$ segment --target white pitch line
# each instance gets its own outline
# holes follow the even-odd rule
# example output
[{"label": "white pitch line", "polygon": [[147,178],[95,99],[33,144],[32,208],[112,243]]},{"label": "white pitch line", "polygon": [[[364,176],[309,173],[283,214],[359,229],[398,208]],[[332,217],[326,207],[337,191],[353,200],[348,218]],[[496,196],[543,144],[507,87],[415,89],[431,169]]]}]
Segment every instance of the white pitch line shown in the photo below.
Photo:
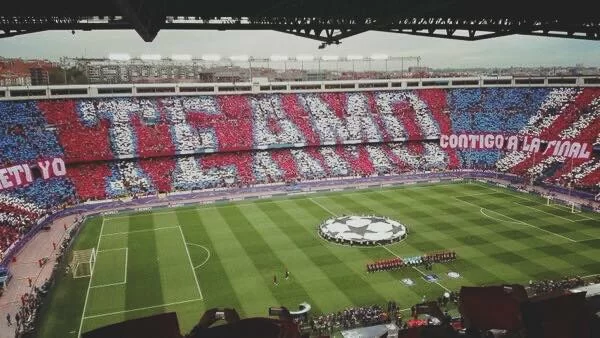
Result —
[{"label": "white pitch line", "polygon": [[[509,192],[504,191],[501,191],[485,185],[477,184],[480,186],[488,189],[492,191],[512,197],[537,203],[541,205],[545,205],[544,204],[532,199],[521,196],[520,197],[518,192],[508,191]],[[555,206],[549,205],[548,207],[561,211],[566,211],[568,212],[569,210],[567,206],[562,206],[563,210],[559,206]],[[583,215],[578,215],[578,217],[582,217],[586,220],[594,220],[596,219]],[[577,223],[578,220],[573,221]],[[578,221],[582,221],[584,220],[580,220]]]},{"label": "white pitch line", "polygon": [[530,209],[556,217],[563,219],[570,222],[574,222],[573,220],[547,212],[537,208],[530,206],[517,202],[513,202],[513,203]]},{"label": "white pitch line", "polygon": [[170,226],[168,227],[161,227],[157,228],[140,230],[136,230],[124,232],[110,233],[102,235],[102,236],[107,237],[105,236],[122,235],[133,233],[149,232],[167,229],[172,229],[179,228],[179,226]]},{"label": "white pitch line", "polygon": [[[398,258],[403,258],[392,251],[388,248],[379,244],[379,246],[383,248],[389,252],[393,255]],[[449,292],[451,292],[450,290],[438,282],[436,281],[437,282],[433,282],[445,290]],[[424,276],[428,276],[427,275],[417,268],[413,266],[412,268],[414,269]]]},{"label": "white pitch line", "polygon": [[[451,290],[450,290],[438,282],[436,281],[437,282],[433,282],[448,292],[451,292]],[[427,276],[427,274],[426,274],[416,267],[414,265],[412,268],[414,269],[424,276]]]},{"label": "white pitch line", "polygon": [[106,252],[121,250],[126,250],[127,248],[128,247],[124,247],[122,248],[116,248],[101,250],[97,251],[99,252],[97,253]]},{"label": "white pitch line", "polygon": [[518,222],[504,220],[488,215],[484,212],[485,208],[482,207],[480,210],[480,213],[489,218],[497,221],[504,222],[508,222],[517,224],[521,224],[522,223]]},{"label": "white pitch line", "polygon": [[[499,212],[491,210],[492,209],[485,209],[491,212],[495,213],[503,217],[505,217],[517,223],[528,226],[529,227],[534,228],[547,233],[554,235],[572,242],[578,242],[575,240],[564,236],[536,226],[530,224],[503,214]],[[456,200],[469,204],[476,207],[481,208],[481,206],[467,201],[462,200],[457,198]]]},{"label": "white pitch line", "polygon": [[128,254],[128,249],[126,246],[125,248],[121,248],[102,250],[98,252],[106,252],[120,250],[125,250],[125,258],[124,277],[122,282],[111,283],[109,284],[104,284],[92,286],[89,288],[100,288],[118,285],[122,285],[127,283],[127,274]]},{"label": "white pitch line", "polygon": [[187,244],[186,240],[181,227],[178,227],[181,235],[182,239],[188,258],[191,269],[192,267],[192,272],[195,280],[200,297],[200,299],[203,299],[203,296],[201,290],[196,273],[192,261]]},{"label": "white pitch line", "polygon": [[308,198],[308,200],[309,200],[316,205],[333,216],[337,216],[337,214],[336,214],[324,206],[323,205],[312,198]]},{"label": "white pitch line", "polygon": [[[305,196],[299,195],[295,195],[298,200],[326,198],[330,196],[322,195],[311,197],[308,195],[316,193],[321,194],[333,194],[342,193],[346,196],[368,193],[370,192],[361,190],[377,189],[377,193],[387,193],[399,190],[416,190],[442,186],[453,186],[461,183],[457,182],[455,183],[443,183],[439,184],[433,183],[418,183],[414,185],[407,183],[389,183],[393,186],[383,186],[381,183],[379,188],[366,186],[352,187],[355,192],[346,192],[349,190],[341,190],[337,191],[333,190],[325,191],[301,191]],[[281,197],[275,196],[270,196],[275,199],[271,201],[261,200],[252,196],[257,201],[240,203],[234,200],[226,201],[225,204],[213,205],[224,201],[210,201],[207,203],[195,203],[198,205],[185,205],[168,210],[164,210],[152,212],[153,215],[188,212],[192,212],[200,210],[221,208],[226,207],[230,207],[232,203],[236,206],[252,205],[260,200],[260,203],[278,203],[287,200],[290,196]],[[122,214],[111,215],[106,217],[107,221],[125,218],[135,217],[139,214],[134,211],[123,211]],[[156,209],[167,208],[167,204],[156,206]],[[178,210],[182,208],[186,208],[186,210]],[[281,191],[276,191],[275,193],[281,193]],[[193,203],[191,202],[183,202],[186,203]]]},{"label": "white pitch line", "polygon": [[204,246],[199,244],[188,242],[186,242],[187,245],[191,245],[203,248],[207,253],[208,255],[206,259],[201,263],[194,267],[194,270],[199,268],[203,266],[203,265],[207,263],[211,256],[210,250]]},{"label": "white pitch line", "polygon": [[85,317],[85,319],[89,319],[103,317],[120,314],[138,311],[146,310],[161,307],[166,307],[176,305],[200,301],[204,300],[200,298],[196,298],[198,299],[193,299],[189,300],[170,303],[151,306],[145,307],[126,310],[121,311],[117,311],[109,313],[100,314],[88,316]]},{"label": "white pitch line", "polygon": [[127,283],[127,279],[128,263],[128,248],[126,248],[125,255],[125,266],[124,271],[125,269],[124,276],[124,282]]},{"label": "white pitch line", "polygon": [[550,234],[557,236],[570,241],[573,242],[577,242],[577,241],[568,237],[559,234],[530,224],[522,221],[517,220],[511,217],[495,211],[488,209],[487,210],[489,211],[510,219],[521,224],[531,227]]},{"label": "white pitch line", "polygon": [[107,284],[103,284],[89,287],[92,289],[97,288],[111,287],[110,286],[122,285],[126,284],[126,281],[122,281],[124,282],[119,282]]},{"label": "white pitch line", "polygon": [[476,196],[492,195],[499,194],[499,193],[502,194],[501,192],[493,192],[489,193],[480,193],[464,195],[452,196],[455,198],[469,197]]},{"label": "white pitch line", "polygon": [[[89,296],[92,281],[94,272],[94,268],[93,267],[90,273],[90,278],[87,289],[85,298],[84,305],[81,317],[80,325],[77,337],[81,337],[82,329],[85,316],[85,313]],[[102,231],[103,233],[105,219],[103,217],[102,219],[101,228],[96,247],[96,251],[98,251],[100,243],[100,241],[102,237]],[[95,263],[94,266],[95,268]]]}]

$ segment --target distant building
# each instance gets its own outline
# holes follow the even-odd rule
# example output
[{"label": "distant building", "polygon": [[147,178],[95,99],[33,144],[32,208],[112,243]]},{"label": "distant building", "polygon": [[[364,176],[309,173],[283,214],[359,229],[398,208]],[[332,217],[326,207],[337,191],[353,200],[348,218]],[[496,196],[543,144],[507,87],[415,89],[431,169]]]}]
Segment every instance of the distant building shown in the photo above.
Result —
[{"label": "distant building", "polygon": [[408,70],[409,73],[427,73],[431,72],[431,68],[422,66],[412,66],[414,67],[409,67]]},{"label": "distant building", "polygon": [[326,80],[326,74],[323,72],[306,72],[306,80],[309,81],[321,81]]},{"label": "distant building", "polygon": [[29,69],[31,78],[31,85],[45,85],[49,84],[49,74],[48,70],[40,67],[35,67],[37,68],[31,68]]},{"label": "distant building", "polygon": [[38,85],[47,85],[49,82],[49,71],[58,66],[46,60],[33,60],[11,59],[0,59],[0,86],[15,86]]},{"label": "distant building", "polygon": [[116,61],[105,59],[75,59],[76,68],[84,72],[87,76],[90,83],[143,83],[188,82],[212,82],[214,79],[214,71],[208,70],[203,66],[193,61],[187,62],[177,62],[169,60],[151,61],[146,61],[138,59],[133,59],[129,61]]}]

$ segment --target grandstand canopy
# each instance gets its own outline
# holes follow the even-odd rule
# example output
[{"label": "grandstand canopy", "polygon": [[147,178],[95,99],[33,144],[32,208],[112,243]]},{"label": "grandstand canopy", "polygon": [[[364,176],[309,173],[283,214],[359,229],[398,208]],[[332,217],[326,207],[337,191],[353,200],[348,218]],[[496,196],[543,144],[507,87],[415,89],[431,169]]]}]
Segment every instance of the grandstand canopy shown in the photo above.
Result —
[{"label": "grandstand canopy", "polygon": [[106,1],[56,0],[50,1],[20,0],[18,6],[5,4],[0,15],[0,36],[5,37],[48,30],[66,30],[135,29],[145,41],[152,41],[160,29],[247,30],[275,30],[319,40],[326,44],[338,43],[341,39],[370,30],[467,40],[475,40],[515,34],[554,36],[593,40],[600,40],[600,18],[597,1],[579,0],[560,2],[540,0],[509,0],[497,1],[463,0],[258,0],[201,1],[181,0],[114,0]]}]

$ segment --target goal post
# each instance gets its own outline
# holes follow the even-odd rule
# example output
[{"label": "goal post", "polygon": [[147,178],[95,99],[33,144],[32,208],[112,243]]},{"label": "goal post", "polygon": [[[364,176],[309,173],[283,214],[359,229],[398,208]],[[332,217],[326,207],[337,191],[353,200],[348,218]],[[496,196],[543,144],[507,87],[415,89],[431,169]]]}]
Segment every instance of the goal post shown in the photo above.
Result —
[{"label": "goal post", "polygon": [[571,213],[581,213],[581,205],[577,203],[573,202],[570,202],[571,209]]},{"label": "goal post", "polygon": [[546,196],[546,205],[548,206],[555,207],[559,207],[562,209],[571,213],[581,213],[581,205],[578,203],[571,201],[567,201],[555,198],[551,196]]},{"label": "goal post", "polygon": [[95,265],[96,259],[96,251],[93,247],[92,249],[80,250],[73,251],[73,257],[69,266],[73,274],[73,278],[80,278],[91,277]]}]

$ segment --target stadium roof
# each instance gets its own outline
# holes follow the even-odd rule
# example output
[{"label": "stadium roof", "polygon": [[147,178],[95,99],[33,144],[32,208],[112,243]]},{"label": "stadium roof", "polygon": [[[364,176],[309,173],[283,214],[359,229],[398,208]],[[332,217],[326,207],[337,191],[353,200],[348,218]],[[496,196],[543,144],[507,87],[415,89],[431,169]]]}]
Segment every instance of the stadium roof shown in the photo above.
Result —
[{"label": "stadium roof", "polygon": [[247,30],[275,30],[319,40],[326,44],[339,43],[341,39],[370,30],[467,40],[476,40],[515,34],[554,36],[593,40],[600,40],[600,17],[597,13],[600,5],[597,1],[579,0],[564,1],[524,0],[484,1],[478,0],[255,0],[203,1],[177,0],[114,0],[110,1],[90,0],[56,0],[50,1],[20,0],[17,6],[5,4],[0,15],[0,37],[50,30],[134,29],[146,41],[152,41],[160,29]]}]

